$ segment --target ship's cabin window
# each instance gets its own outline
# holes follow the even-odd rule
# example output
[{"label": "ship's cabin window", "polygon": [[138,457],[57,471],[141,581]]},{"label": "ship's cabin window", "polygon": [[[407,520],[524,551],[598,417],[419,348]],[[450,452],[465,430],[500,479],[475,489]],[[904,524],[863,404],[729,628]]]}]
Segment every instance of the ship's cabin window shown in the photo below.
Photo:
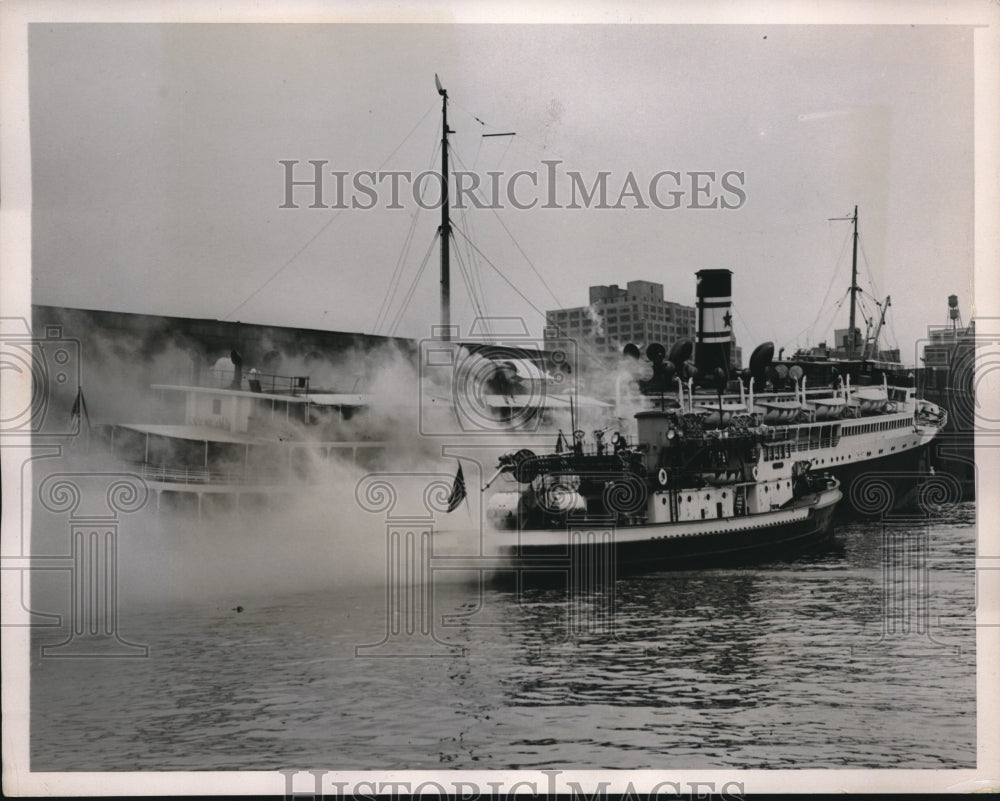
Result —
[{"label": "ship's cabin window", "polygon": [[222,404],[221,399],[213,399],[212,404],[212,413],[215,415],[221,415],[221,408]]}]

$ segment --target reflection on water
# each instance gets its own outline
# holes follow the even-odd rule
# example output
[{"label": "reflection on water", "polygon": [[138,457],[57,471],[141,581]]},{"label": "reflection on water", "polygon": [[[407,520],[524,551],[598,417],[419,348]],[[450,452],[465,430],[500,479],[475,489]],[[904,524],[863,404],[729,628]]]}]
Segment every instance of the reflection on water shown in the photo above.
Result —
[{"label": "reflection on water", "polygon": [[[581,768],[973,767],[975,760],[974,552],[974,507],[965,504],[924,530],[911,529],[908,542],[924,543],[925,582],[886,559],[883,526],[861,522],[837,529],[837,549],[791,562],[740,569],[655,573],[618,580],[613,592],[570,597],[558,589],[499,590],[468,582],[434,585],[435,633],[445,643],[464,647],[466,653],[435,658],[356,658],[355,646],[380,642],[386,631],[386,594],[383,586],[339,583],[327,589],[183,603],[132,604],[122,610],[121,631],[151,648],[147,659],[113,660],[42,659],[33,647],[32,768],[38,770],[302,769]],[[886,611],[913,619],[908,633],[886,636]],[[36,647],[66,637],[40,628],[34,637]],[[900,587],[926,592],[918,605]]]}]

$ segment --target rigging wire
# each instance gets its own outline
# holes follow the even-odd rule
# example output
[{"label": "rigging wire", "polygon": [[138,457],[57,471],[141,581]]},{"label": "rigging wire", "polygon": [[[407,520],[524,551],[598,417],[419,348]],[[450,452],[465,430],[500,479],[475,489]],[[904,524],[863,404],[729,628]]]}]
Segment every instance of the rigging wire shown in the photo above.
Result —
[{"label": "rigging wire", "polygon": [[372,332],[376,334],[383,324],[394,299],[399,285],[399,281],[404,263],[409,254],[409,250],[415,232],[417,219],[422,209],[418,207],[411,217],[411,222],[393,273],[377,314],[375,322],[372,327]]},{"label": "rigging wire", "polygon": [[[450,99],[453,106],[454,106],[463,112],[481,126],[496,130],[495,126],[488,124],[456,101]],[[472,168],[474,170],[483,147],[483,138],[481,135]]]},{"label": "rigging wire", "polygon": [[[479,255],[521,299],[525,301],[530,307],[544,318],[546,317],[546,313],[535,305],[514,283],[510,281],[496,265],[477,247],[459,227],[453,224],[452,229],[458,232],[468,241],[470,245]],[[592,358],[599,359],[601,356],[591,349],[585,347],[581,347],[579,342],[577,342],[577,347]],[[560,328],[560,333],[564,335],[566,334]]]},{"label": "rigging wire", "polygon": [[[464,245],[468,262],[468,269],[472,287],[471,291],[477,292],[481,300],[481,308],[478,312],[481,321],[488,335],[491,331],[491,327],[489,315],[488,294],[482,277],[480,265],[467,241],[456,241],[456,252],[460,255],[460,247]],[[467,226],[470,233],[474,235],[473,226],[473,216],[463,209],[461,217],[462,222]]]},{"label": "rigging wire", "polygon": [[[533,272],[548,292],[550,296],[559,308],[563,306],[561,302],[544,278],[513,235],[493,206],[488,202],[484,204],[491,210],[505,232],[514,244]],[[453,148],[456,159],[463,168],[465,165],[457,151]],[[486,201],[486,199],[477,188],[477,192],[482,200]]]},{"label": "rigging wire", "polygon": [[[824,341],[834,323],[835,319],[849,296],[850,292],[849,286],[840,299],[829,312],[827,321],[821,328],[817,325],[822,314],[822,309],[813,325],[808,328],[809,332],[808,339],[813,339],[817,336],[822,335]],[[798,342],[798,335],[796,339]]]},{"label": "rigging wire", "polygon": [[[864,259],[866,269],[873,292],[877,291],[874,277],[871,271],[870,263],[864,248],[864,243],[859,235],[859,246]],[[898,342],[895,338],[895,333],[892,324],[892,318],[888,316],[887,323],[892,340],[889,344],[895,345],[898,349]],[[881,316],[882,307],[882,303],[877,296],[873,295],[872,296],[879,308],[879,313]],[[878,344],[877,340],[874,344],[877,359]],[[885,329],[885,323],[882,327],[883,332]]]},{"label": "rigging wire", "polygon": [[432,239],[430,244],[421,264],[399,309],[393,321],[390,331],[389,336],[394,336],[418,284],[422,276],[439,235],[439,231]]},{"label": "rigging wire", "polygon": [[[466,248],[471,278],[482,299],[482,304],[485,314],[481,315],[481,319],[486,328],[488,334],[490,330],[488,297],[482,277],[481,268],[467,242],[459,243],[455,244],[464,244]],[[468,209],[463,207],[460,211],[462,219],[474,237],[473,224],[474,216],[468,213]],[[459,166],[467,171],[469,171],[456,148],[452,145],[451,152]]]},{"label": "rigging wire", "polygon": [[[341,208],[325,222],[314,235],[307,240],[296,252],[239,304],[220,319],[226,320],[246,305],[270,284],[302,254],[335,220],[339,219],[345,209]],[[387,164],[423,122],[426,118],[437,106],[436,99],[424,114],[376,170],[377,173]]]},{"label": "rigging wire", "polygon": [[[417,211],[412,216],[411,223],[392,277],[389,284],[373,328],[373,332],[378,330],[385,322],[399,287],[399,282],[413,239],[416,228],[417,219],[423,207],[423,196],[426,189],[426,183],[421,189]],[[434,139],[435,143],[430,159],[430,163],[432,166],[441,145],[437,137],[441,129],[441,124],[439,120]]]},{"label": "rigging wire", "polygon": [[859,248],[862,254],[865,265],[866,271],[868,275],[872,293],[877,293],[878,289],[875,282],[867,255],[864,248],[864,243],[862,238],[859,234]]},{"label": "rigging wire", "polygon": [[831,278],[825,293],[823,299],[819,305],[815,320],[796,334],[794,338],[797,346],[803,336],[804,336],[807,342],[815,340],[817,330],[825,334],[826,328],[822,329],[816,329],[819,323],[833,287],[837,279],[840,265],[844,257],[847,245],[852,235],[849,233],[843,241],[841,250],[834,263],[834,267],[831,271]]},{"label": "rigging wire", "polygon": [[740,312],[737,304],[733,304],[732,308],[751,341],[755,342],[759,342],[755,334],[750,329],[750,327],[742,316]]},{"label": "rigging wire", "polygon": [[455,252],[459,270],[473,306],[478,318],[484,318],[484,314],[480,305],[476,290],[471,282],[471,277],[463,260],[462,254],[460,249],[456,248]]}]

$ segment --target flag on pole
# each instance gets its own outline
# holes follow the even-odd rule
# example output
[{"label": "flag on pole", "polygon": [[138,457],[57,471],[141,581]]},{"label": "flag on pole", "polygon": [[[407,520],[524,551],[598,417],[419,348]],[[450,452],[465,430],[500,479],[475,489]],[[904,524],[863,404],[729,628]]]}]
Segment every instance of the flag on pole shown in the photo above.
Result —
[{"label": "flag on pole", "polygon": [[461,464],[460,463],[458,469],[448,501],[447,510],[449,513],[455,510],[466,497],[466,488]]}]

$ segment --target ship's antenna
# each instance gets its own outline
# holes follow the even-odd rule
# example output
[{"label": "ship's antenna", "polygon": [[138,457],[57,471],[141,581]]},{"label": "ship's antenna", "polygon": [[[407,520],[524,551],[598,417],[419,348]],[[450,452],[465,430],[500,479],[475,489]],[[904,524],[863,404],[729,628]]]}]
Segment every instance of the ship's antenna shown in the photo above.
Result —
[{"label": "ship's antenna", "polygon": [[441,323],[440,336],[443,341],[450,341],[450,275],[449,254],[451,231],[449,204],[448,141],[449,129],[447,119],[447,106],[448,96],[436,73],[435,82],[437,90],[442,99],[442,165],[441,169],[442,183],[441,209],[442,213],[440,230],[441,240]]}]

